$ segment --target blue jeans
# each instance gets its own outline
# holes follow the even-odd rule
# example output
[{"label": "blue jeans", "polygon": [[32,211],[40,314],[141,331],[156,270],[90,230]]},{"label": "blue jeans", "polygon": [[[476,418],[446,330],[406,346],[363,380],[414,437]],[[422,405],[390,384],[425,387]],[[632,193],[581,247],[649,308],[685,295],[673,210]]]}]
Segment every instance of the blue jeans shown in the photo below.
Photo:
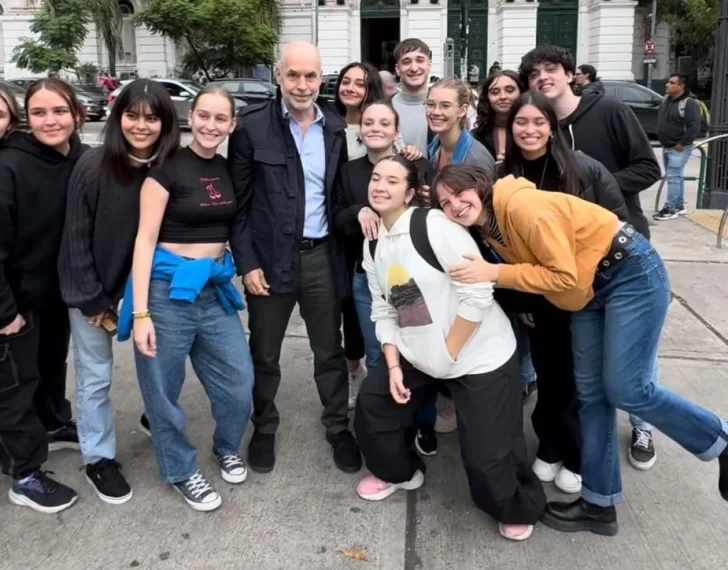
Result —
[{"label": "blue jeans", "polygon": [[365,353],[365,362],[368,370],[373,371],[378,363],[382,356],[381,346],[376,336],[375,325],[371,318],[372,306],[372,300],[367,278],[366,274],[361,274],[354,271],[353,280],[353,295],[360,327],[364,341]]},{"label": "blue jeans", "polygon": [[237,314],[228,315],[224,311],[212,287],[207,285],[194,303],[169,300],[170,283],[164,280],[153,279],[150,284],[148,305],[156,332],[157,354],[154,358],[144,356],[135,349],[136,370],[148,420],[150,424],[155,453],[162,477],[170,483],[182,482],[192,476],[197,470],[196,450],[185,434],[185,415],[178,402],[185,378],[185,362],[189,354],[193,368],[208,395],[215,424],[213,439],[214,450],[222,454],[237,454],[251,413],[253,366],[242,324]]},{"label": "blue jeans", "polygon": [[74,359],[76,386],[77,428],[84,465],[93,464],[102,459],[116,459],[116,439],[114,413],[109,396],[113,372],[112,336],[102,328],[90,324],[80,310],[71,308],[69,311]]},{"label": "blue jeans", "polygon": [[684,170],[691,156],[693,145],[685,147],[681,153],[672,148],[663,148],[663,160],[668,192],[665,207],[669,209],[676,209],[684,207]]},{"label": "blue jeans", "polygon": [[714,460],[725,449],[728,441],[728,424],[713,413],[654,383],[657,349],[670,298],[670,282],[663,262],[649,241],[632,229],[636,235],[626,248],[627,257],[624,261],[596,274],[594,282],[595,298],[572,318],[572,337],[576,386],[581,405],[580,420],[583,439],[581,473],[583,478],[582,497],[590,503],[601,506],[611,506],[621,501],[622,491],[616,421],[616,409],[637,414],[703,461]]},{"label": "blue jeans", "polygon": [[530,384],[536,381],[536,372],[531,358],[530,345],[526,325],[524,325],[515,313],[509,315],[516,339],[518,352],[520,358],[521,376],[521,380],[522,384]]},{"label": "blue jeans", "polygon": [[[365,346],[365,360],[368,371],[373,371],[382,357],[381,345],[376,336],[375,325],[371,319],[372,298],[366,274],[354,272],[353,281],[353,295]],[[421,423],[428,425],[434,425],[437,417],[437,410],[436,406],[437,392],[433,391],[432,395],[428,396],[427,400],[418,412],[418,418]]]}]

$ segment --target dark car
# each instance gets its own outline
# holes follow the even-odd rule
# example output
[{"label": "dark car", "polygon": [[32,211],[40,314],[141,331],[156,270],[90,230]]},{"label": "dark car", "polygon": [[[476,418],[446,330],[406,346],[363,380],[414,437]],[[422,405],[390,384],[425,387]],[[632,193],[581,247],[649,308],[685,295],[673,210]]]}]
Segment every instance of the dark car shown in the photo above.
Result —
[{"label": "dark car", "polygon": [[[663,96],[653,90],[634,82],[613,80],[601,80],[606,94],[623,102],[629,106],[637,117],[649,138],[657,139],[657,121],[659,110],[663,100]],[[702,119],[700,137],[705,136],[708,129],[706,122]]]},{"label": "dark car", "polygon": [[322,78],[322,82],[320,92],[320,96],[332,102],[336,99],[336,84],[338,80],[338,74],[331,74],[329,75],[324,75]]},{"label": "dark car", "polygon": [[226,90],[236,99],[244,102],[248,104],[252,104],[268,100],[276,96],[276,87],[272,84],[262,80],[251,78],[227,78],[208,82],[206,86],[220,87]]},{"label": "dark car", "polygon": [[[71,84],[71,86],[74,90],[79,101],[84,107],[86,111],[86,120],[91,122],[102,120],[106,115],[107,100],[103,93],[86,90],[82,86]],[[31,84],[40,79],[44,79],[41,77],[34,77],[30,78],[15,78],[7,80],[25,91],[29,88]]]}]

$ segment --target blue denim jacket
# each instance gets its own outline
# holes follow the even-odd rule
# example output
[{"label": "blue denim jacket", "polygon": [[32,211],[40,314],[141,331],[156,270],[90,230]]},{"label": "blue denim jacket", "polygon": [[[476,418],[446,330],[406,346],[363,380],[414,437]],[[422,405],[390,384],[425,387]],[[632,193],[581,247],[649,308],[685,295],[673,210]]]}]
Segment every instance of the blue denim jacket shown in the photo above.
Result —
[{"label": "blue denim jacket", "polygon": [[[151,279],[162,279],[170,282],[170,300],[194,303],[205,286],[211,283],[224,310],[228,314],[243,310],[244,306],[241,295],[233,285],[232,280],[236,273],[236,268],[229,250],[225,252],[221,263],[211,258],[205,258],[190,260],[175,254],[157,245],[153,258]],[[118,323],[118,341],[125,341],[130,337],[133,323],[133,305],[132,280],[131,275],[127,281]]]}]

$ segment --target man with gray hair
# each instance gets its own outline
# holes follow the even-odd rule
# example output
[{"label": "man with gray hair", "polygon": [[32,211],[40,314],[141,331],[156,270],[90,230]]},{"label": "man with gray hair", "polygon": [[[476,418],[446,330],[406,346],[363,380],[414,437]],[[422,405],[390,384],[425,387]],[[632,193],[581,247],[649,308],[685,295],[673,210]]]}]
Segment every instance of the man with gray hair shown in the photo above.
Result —
[{"label": "man with gray hair", "polygon": [[397,88],[395,76],[390,72],[386,70],[379,71],[380,78],[381,78],[386,96],[390,98],[399,92],[398,88]]},{"label": "man with gray hair", "polygon": [[347,160],[345,123],[331,107],[317,103],[322,79],[321,59],[316,45],[298,40],[284,46],[275,74],[279,89],[275,99],[245,107],[229,145],[228,162],[236,191],[239,212],[230,242],[238,270],[243,277],[249,313],[250,348],[255,370],[253,423],[255,428],[248,450],[248,460],[252,469],[259,472],[270,472],[275,466],[275,435],[280,419],[274,400],[281,380],[279,360],[286,329],[295,305],[299,305],[314,356],[314,376],[324,409],[322,419],[337,467],[348,474],[361,469],[362,462],[358,447],[348,427],[348,374],[342,345],[340,300],[346,292],[346,274],[343,253],[333,236],[333,187],[340,165]]}]

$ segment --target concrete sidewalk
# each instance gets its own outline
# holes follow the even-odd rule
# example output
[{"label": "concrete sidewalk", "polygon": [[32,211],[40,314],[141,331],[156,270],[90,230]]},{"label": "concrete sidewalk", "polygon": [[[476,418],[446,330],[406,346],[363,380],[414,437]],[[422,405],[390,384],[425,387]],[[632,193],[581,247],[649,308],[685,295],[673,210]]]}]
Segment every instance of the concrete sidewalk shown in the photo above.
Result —
[{"label": "concrete sidewalk", "polygon": [[[589,534],[565,535],[539,525],[531,539],[520,545],[499,538],[495,523],[472,505],[460,461],[456,433],[440,437],[440,454],[429,460],[426,484],[417,493],[398,494],[379,504],[360,501],[353,490],[360,476],[345,475],[334,467],[319,419],[321,409],[311,376],[312,358],[302,323],[296,314],[289,329],[282,357],[283,380],[278,399],[282,417],[278,440],[278,464],[268,476],[254,473],[239,488],[223,484],[209,454],[213,426],[207,400],[191,369],[181,402],[188,413],[189,436],[200,446],[199,464],[223,495],[224,505],[210,515],[192,512],[175,492],[160,482],[149,439],[136,426],[142,409],[129,342],[118,345],[112,401],[117,411],[119,459],[135,490],[133,501],[119,507],[101,503],[84,480],[80,455],[68,451],[53,454],[46,467],[80,492],[80,502],[64,513],[48,517],[6,503],[7,478],[0,478],[0,569],[44,568],[49,570],[138,568],[267,570],[284,569],[480,570],[491,569],[713,570],[728,567],[728,506],[717,493],[717,464],[702,464],[660,433],[655,434],[659,461],[649,472],[636,472],[625,462],[630,430],[625,416],[620,417],[625,501],[619,508],[620,534],[612,539]],[[728,418],[728,251],[715,250],[715,235],[683,218],[653,227],[653,239],[669,266],[675,295],[661,345],[661,380],[675,390]],[[343,552],[344,548],[364,551],[367,561],[349,559]],[[646,192],[642,203],[652,206],[653,195]],[[535,453],[535,441],[528,423],[530,446]],[[560,495],[549,485],[549,496]]]}]

